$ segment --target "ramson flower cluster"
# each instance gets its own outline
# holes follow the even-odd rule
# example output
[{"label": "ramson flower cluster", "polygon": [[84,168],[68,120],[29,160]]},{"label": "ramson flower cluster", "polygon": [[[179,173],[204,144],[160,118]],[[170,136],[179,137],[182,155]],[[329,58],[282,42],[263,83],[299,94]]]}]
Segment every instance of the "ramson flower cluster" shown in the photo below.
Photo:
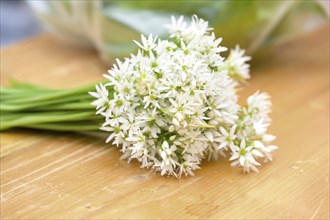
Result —
[{"label": "ramson flower cluster", "polygon": [[141,167],[150,168],[160,171],[162,175],[173,175],[177,177],[183,175],[193,175],[193,171],[200,168],[201,161],[205,158],[216,158],[220,155],[225,156],[230,153],[233,166],[242,166],[245,172],[258,171],[260,159],[271,160],[271,152],[277,148],[269,144],[275,137],[266,133],[271,120],[268,116],[271,105],[268,94],[258,92],[248,98],[246,106],[241,107],[237,103],[237,97],[236,93],[238,82],[249,78],[249,66],[246,62],[251,58],[244,55],[244,51],[237,47],[232,51],[226,60],[219,54],[227,49],[219,45],[222,38],[217,39],[209,27],[207,22],[194,16],[188,26],[182,16],[177,20],[172,17],[172,24],[165,26],[169,29],[170,36],[168,40],[161,40],[151,35],[147,37],[142,36],[142,42],[135,42],[140,48],[137,54],[116,63],[106,76],[108,83],[96,86],[97,91],[89,93],[97,99],[92,104],[96,106],[98,114],[104,116],[105,122],[100,129],[111,133],[106,141],[120,146],[125,158],[129,160],[136,159],[141,163]]}]

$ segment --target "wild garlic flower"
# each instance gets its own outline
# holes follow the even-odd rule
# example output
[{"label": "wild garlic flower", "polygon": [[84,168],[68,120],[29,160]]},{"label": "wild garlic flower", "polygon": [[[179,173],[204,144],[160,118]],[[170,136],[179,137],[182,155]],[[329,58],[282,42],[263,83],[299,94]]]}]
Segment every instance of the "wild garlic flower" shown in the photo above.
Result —
[{"label": "wild garlic flower", "polygon": [[[240,107],[237,103],[236,87],[240,78],[249,79],[248,57],[237,46],[227,60],[219,54],[227,49],[219,45],[222,39],[216,39],[207,22],[194,16],[189,26],[181,16],[178,20],[172,17],[172,24],[166,26],[169,31],[170,37],[165,41],[151,35],[147,37],[142,36],[142,43],[136,42],[140,49],[137,54],[116,63],[106,76],[109,81],[96,87],[97,92],[89,93],[97,99],[92,104],[96,106],[97,114],[101,114],[105,121],[100,129],[111,133],[106,141],[114,144],[120,147],[124,158],[135,159],[141,162],[141,167],[150,168],[160,171],[162,175],[173,175],[177,177],[183,175],[194,175],[193,171],[200,168],[201,161],[205,158],[217,158],[222,155],[231,154],[232,165],[242,166],[245,172],[252,170],[257,171],[256,166],[260,165],[258,158],[271,159],[271,152],[277,148],[268,144],[275,137],[265,133],[270,122],[268,115],[271,105],[268,94],[257,93],[248,98],[247,106]],[[235,75],[231,72],[235,68]]]},{"label": "wild garlic flower", "polygon": [[237,79],[241,81],[244,81],[250,78],[250,65],[245,62],[252,60],[251,59],[251,57],[245,55],[245,50],[241,50],[238,44],[235,48],[236,49],[231,50],[229,55],[225,62],[225,64],[224,68],[228,70],[228,75],[233,78]]}]

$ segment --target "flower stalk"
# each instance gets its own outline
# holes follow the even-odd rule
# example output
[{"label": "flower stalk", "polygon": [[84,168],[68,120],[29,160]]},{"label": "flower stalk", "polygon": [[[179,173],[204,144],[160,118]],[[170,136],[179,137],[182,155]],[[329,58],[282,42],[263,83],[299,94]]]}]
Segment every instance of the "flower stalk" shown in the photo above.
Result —
[{"label": "flower stalk", "polygon": [[9,129],[15,127],[30,128],[65,131],[97,131],[102,121],[100,116],[95,115],[95,111],[91,103],[94,99],[87,93],[93,90],[94,85],[85,86],[71,89],[50,89],[26,83],[18,82],[12,82],[11,87],[7,88],[3,87],[0,88],[0,107],[1,115],[0,124],[0,129],[3,130]]}]

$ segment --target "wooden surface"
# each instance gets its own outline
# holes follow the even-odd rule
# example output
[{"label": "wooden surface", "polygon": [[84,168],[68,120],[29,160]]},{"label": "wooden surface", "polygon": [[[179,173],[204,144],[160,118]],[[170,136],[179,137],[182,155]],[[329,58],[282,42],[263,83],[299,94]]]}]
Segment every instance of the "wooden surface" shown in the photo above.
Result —
[{"label": "wooden surface", "polygon": [[[245,97],[257,90],[268,91],[272,96],[273,108],[271,132],[277,136],[276,144],[281,148],[274,153],[274,161],[262,166],[259,173],[243,174],[241,169],[231,168],[229,162],[225,159],[203,163],[202,169],[197,171],[195,177],[182,178],[178,180],[174,178],[163,177],[148,170],[140,169],[137,162],[129,163],[119,160],[120,154],[117,148],[104,144],[104,140],[77,134],[42,132],[23,130],[14,130],[1,133],[1,218],[6,219],[85,219],[134,218],[147,219],[151,218],[220,219],[329,219],[329,28],[324,28],[303,38],[276,47],[270,55],[254,63],[252,79],[241,95]],[[98,81],[107,69],[98,59],[95,52],[79,50],[59,43],[50,36],[41,36],[2,50],[1,55],[1,80],[3,85],[11,77],[52,87],[70,87]]]}]

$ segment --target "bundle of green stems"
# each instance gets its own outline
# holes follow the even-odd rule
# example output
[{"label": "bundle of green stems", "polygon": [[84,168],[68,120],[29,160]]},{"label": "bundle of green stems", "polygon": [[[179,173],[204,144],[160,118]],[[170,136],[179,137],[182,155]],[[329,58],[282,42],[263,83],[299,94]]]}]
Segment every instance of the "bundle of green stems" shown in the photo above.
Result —
[{"label": "bundle of green stems", "polygon": [[1,113],[0,122],[0,130],[5,130],[16,127],[63,131],[97,131],[103,121],[101,116],[95,114],[95,107],[90,104],[94,98],[87,93],[95,89],[95,84],[71,89],[51,89],[31,84],[13,81],[10,87],[0,87],[0,109]]}]

